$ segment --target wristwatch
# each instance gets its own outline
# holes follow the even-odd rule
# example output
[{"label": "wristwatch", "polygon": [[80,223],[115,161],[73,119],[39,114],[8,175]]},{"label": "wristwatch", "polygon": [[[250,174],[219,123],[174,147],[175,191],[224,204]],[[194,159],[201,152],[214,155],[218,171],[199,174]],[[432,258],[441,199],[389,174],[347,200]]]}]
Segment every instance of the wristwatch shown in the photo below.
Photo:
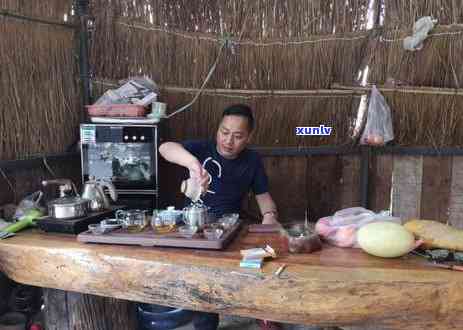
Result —
[{"label": "wristwatch", "polygon": [[272,211],[267,211],[262,214],[263,217],[268,214],[274,214],[272,215],[277,216],[278,212],[275,210],[270,210]]}]

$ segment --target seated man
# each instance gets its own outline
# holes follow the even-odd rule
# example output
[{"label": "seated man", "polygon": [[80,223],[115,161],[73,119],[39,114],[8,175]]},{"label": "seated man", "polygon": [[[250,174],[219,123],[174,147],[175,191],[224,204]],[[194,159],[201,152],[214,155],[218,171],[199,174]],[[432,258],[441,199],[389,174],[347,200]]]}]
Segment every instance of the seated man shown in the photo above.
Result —
[{"label": "seated man", "polygon": [[[182,143],[168,142],[162,144],[159,148],[160,154],[168,161],[182,166],[188,169],[191,177],[196,179],[201,186],[215,192],[214,194],[207,193],[200,198],[218,218],[226,213],[239,213],[242,202],[248,191],[252,189],[255,195],[263,219],[262,224],[278,224],[276,205],[268,191],[268,182],[261,158],[258,153],[246,148],[251,139],[254,127],[254,120],[251,110],[248,106],[239,104],[228,107],[224,110],[215,140],[186,141]],[[219,319],[217,314],[198,312],[194,320],[195,330],[201,330],[217,329]],[[210,157],[216,162],[208,162],[203,169],[202,163]],[[213,164],[217,162],[221,165],[220,178],[218,166]],[[208,187],[209,173],[213,179]]]}]

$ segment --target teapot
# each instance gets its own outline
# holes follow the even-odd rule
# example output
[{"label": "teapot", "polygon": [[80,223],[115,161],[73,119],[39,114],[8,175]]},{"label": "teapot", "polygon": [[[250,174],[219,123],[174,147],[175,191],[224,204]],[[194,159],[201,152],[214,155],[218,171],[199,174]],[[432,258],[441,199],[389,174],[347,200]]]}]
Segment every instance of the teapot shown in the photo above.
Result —
[{"label": "teapot", "polygon": [[108,189],[110,196],[113,201],[117,201],[117,193],[115,188],[113,184],[109,182],[102,180],[97,180],[96,181],[94,177],[90,177],[90,180],[84,183],[82,198],[90,200],[90,209],[93,211],[101,211],[110,208],[110,204],[109,200],[104,191],[105,186]]},{"label": "teapot", "polygon": [[201,203],[193,203],[189,205],[191,206],[186,207],[183,209],[184,219],[185,223],[190,226],[195,226],[199,229],[201,229],[207,224],[208,220],[208,207],[204,205]]}]

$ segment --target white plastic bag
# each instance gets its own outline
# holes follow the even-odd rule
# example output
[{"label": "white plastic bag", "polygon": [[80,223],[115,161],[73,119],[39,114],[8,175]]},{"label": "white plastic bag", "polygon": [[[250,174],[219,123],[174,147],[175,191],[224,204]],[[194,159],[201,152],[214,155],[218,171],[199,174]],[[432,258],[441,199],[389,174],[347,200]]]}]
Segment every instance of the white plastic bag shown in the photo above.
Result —
[{"label": "white plastic bag", "polygon": [[432,30],[437,22],[438,21],[429,16],[424,16],[426,17],[422,17],[416,21],[413,27],[413,35],[406,37],[403,41],[403,46],[405,50],[414,51],[422,49],[424,40],[428,37],[428,33]]},{"label": "white plastic bag", "polygon": [[157,96],[159,95],[159,87],[149,77],[133,77],[120,83],[123,84],[116,89],[111,89],[106,91],[94,104],[95,105],[127,104],[131,103],[146,106],[157,100]]},{"label": "white plastic bag", "polygon": [[43,196],[43,192],[41,191],[37,191],[27,196],[18,204],[18,205],[15,211],[14,218],[17,219],[21,219],[29,210],[33,209],[37,209],[44,212],[45,208],[41,205],[41,201]]},{"label": "white plastic bag", "polygon": [[375,218],[375,213],[362,207],[353,207],[337,211],[333,216],[331,222],[332,225],[339,226],[362,223],[367,223]]},{"label": "white plastic bag", "polygon": [[360,140],[360,144],[367,145],[381,146],[394,139],[391,111],[383,96],[375,86],[373,86],[371,92],[367,115],[367,121],[362,135]]}]

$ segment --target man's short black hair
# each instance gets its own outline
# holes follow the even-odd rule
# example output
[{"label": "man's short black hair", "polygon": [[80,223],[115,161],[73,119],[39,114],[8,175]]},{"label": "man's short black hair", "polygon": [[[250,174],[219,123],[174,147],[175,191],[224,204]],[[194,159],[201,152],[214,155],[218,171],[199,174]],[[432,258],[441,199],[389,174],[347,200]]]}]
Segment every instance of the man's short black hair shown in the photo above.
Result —
[{"label": "man's short black hair", "polygon": [[252,131],[254,127],[254,119],[251,108],[248,106],[244,104],[236,104],[228,107],[223,111],[222,118],[229,115],[233,115],[245,117],[248,121],[249,132],[250,131]]}]

